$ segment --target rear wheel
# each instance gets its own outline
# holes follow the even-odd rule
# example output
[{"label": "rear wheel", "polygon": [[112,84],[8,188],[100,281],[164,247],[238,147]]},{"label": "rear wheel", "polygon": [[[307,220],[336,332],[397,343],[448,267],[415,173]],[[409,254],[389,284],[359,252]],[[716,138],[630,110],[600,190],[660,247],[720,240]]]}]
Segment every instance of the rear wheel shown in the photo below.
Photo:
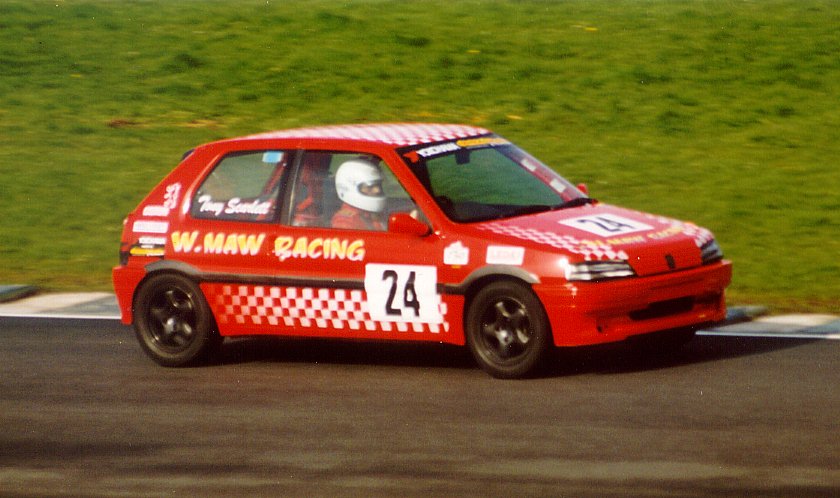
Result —
[{"label": "rear wheel", "polygon": [[214,319],[200,289],[194,282],[183,276],[175,274],[166,274],[152,277],[142,284],[135,297],[134,308],[135,318],[134,323],[135,333],[142,348],[154,361],[163,366],[176,367],[189,365],[208,359],[218,348],[221,342],[221,338],[216,331]]},{"label": "rear wheel", "polygon": [[526,285],[511,281],[500,281],[489,284],[478,292],[471,301],[468,308],[465,325],[468,345],[479,366],[491,375],[498,378],[518,378],[532,373],[545,361],[550,345],[550,328],[541,302]]}]

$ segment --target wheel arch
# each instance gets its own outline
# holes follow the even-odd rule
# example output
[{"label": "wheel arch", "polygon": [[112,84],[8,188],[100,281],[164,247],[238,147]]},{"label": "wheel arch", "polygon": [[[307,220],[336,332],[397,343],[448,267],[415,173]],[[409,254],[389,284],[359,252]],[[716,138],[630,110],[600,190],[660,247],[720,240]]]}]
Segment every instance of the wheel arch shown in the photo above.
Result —
[{"label": "wheel arch", "polygon": [[[510,281],[522,284],[532,291],[532,285],[540,283],[540,279],[534,274],[520,267],[507,266],[503,265],[492,265],[480,268],[469,275],[459,287],[459,291],[464,297],[464,312],[462,315],[462,327],[466,332],[467,322],[467,310],[476,294],[483,288],[490,284],[501,281]],[[543,313],[548,313],[543,304]]]},{"label": "wheel arch", "polygon": [[489,284],[497,281],[506,280],[517,281],[526,285],[530,288],[534,284],[540,283],[539,278],[534,274],[520,267],[507,266],[503,265],[493,265],[483,267],[471,273],[459,286],[459,292],[465,296],[465,305],[468,305],[470,301],[479,290]]},{"label": "wheel arch", "polygon": [[198,285],[201,280],[199,277],[200,273],[198,269],[188,264],[177,261],[161,260],[145,266],[145,274],[133,289],[131,305],[132,311],[132,322],[134,321],[135,305],[138,292],[148,280],[163,274],[179,274],[193,281]]}]

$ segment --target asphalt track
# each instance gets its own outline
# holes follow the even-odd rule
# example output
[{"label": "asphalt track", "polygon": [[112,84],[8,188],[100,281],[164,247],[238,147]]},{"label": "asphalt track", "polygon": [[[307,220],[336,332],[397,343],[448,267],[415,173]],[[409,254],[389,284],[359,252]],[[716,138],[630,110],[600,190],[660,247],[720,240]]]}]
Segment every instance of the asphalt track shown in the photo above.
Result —
[{"label": "asphalt track", "polygon": [[[543,377],[522,381],[496,381],[477,369],[462,349],[444,346],[252,339],[227,343],[219,363],[191,369],[162,369],[143,356],[129,328],[112,319],[90,318],[92,303],[87,303],[83,319],[0,317],[0,496],[652,496],[837,496],[840,492],[840,396],[837,389],[840,341],[808,338],[702,335],[670,359],[644,360],[633,356],[623,344],[561,352]],[[807,329],[831,338],[831,327],[816,325]],[[751,327],[775,331],[773,321]]]}]

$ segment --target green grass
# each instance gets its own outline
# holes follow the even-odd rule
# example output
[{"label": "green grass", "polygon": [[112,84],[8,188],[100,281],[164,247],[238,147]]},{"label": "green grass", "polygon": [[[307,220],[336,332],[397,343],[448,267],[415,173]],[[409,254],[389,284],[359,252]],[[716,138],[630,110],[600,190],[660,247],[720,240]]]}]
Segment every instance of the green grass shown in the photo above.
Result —
[{"label": "green grass", "polygon": [[247,133],[321,123],[388,121],[462,122],[486,126],[512,139],[575,182],[587,182],[594,197],[616,204],[695,221],[714,230],[736,269],[729,302],[770,304],[778,309],[839,311],[840,254],[840,170],[835,163],[840,155],[840,4],[834,1],[702,2],[651,1],[487,2],[281,1],[215,2],[5,1],[0,9],[0,283],[34,283],[49,289],[108,289],[124,215],[177,163],[182,153],[198,143]]}]

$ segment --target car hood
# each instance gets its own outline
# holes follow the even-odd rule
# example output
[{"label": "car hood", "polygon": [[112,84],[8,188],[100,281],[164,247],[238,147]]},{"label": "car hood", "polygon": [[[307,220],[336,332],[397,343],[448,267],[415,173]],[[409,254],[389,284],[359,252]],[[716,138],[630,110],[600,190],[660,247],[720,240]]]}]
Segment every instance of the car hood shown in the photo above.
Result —
[{"label": "car hood", "polygon": [[570,261],[585,261],[616,260],[627,261],[640,276],[679,270],[702,265],[700,247],[713,239],[712,233],[706,229],[690,223],[600,203],[585,206],[483,223],[478,226],[480,230],[492,232],[499,242],[529,246],[538,245],[568,254]]}]

